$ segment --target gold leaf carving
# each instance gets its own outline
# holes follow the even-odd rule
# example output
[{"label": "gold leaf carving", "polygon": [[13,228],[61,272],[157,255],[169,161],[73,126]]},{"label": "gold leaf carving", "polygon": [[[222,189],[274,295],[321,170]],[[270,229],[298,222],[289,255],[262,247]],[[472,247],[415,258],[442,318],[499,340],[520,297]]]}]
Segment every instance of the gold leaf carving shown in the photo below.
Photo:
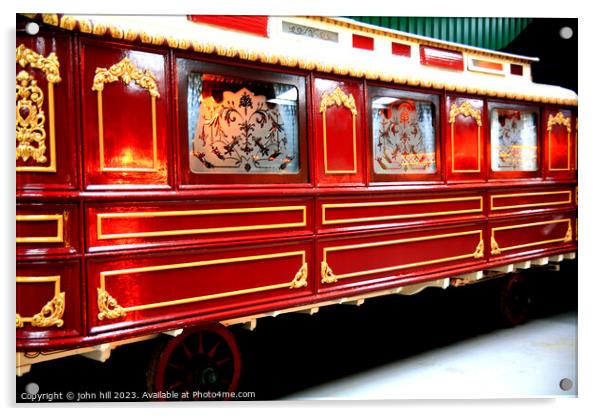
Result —
[{"label": "gold leaf carving", "polygon": [[60,66],[57,56],[54,52],[50,53],[47,57],[45,57],[29,49],[22,44],[16,48],[16,61],[20,66],[24,68],[28,65],[36,69],[40,69],[45,73],[47,81],[50,83],[57,83],[61,81],[59,68]]},{"label": "gold leaf carving", "polygon": [[321,282],[324,283],[334,283],[338,281],[337,277],[336,276],[333,272],[332,270],[325,261],[321,261],[321,278],[322,276]]},{"label": "gold leaf carving", "polygon": [[64,322],[61,318],[63,316],[65,304],[65,293],[61,292],[48,302],[38,314],[34,315],[31,321],[32,326],[37,327],[48,327],[56,325],[57,327],[61,327]]},{"label": "gold leaf carving", "polygon": [[449,114],[449,119],[450,117],[449,123],[454,124],[455,120],[458,115],[462,115],[466,117],[471,117],[476,120],[478,126],[481,127],[482,125],[481,115],[481,111],[473,108],[469,101],[464,101],[459,107],[454,103],[451,107]]},{"label": "gold leaf carving", "polygon": [[335,87],[337,88],[331,93],[324,92],[322,95],[320,105],[320,114],[326,111],[329,106],[335,105],[339,106],[343,105],[351,111],[354,116],[358,115],[354,98],[352,94],[346,95],[339,87]]},{"label": "gold leaf carving", "polygon": [[551,131],[553,126],[557,124],[562,125],[566,127],[568,133],[571,133],[571,118],[569,117],[565,117],[563,113],[559,111],[555,116],[549,115],[548,121],[547,124],[547,131]]},{"label": "gold leaf carving", "polygon": [[[39,163],[47,163],[46,149],[46,139],[47,135],[45,127],[46,118],[43,110],[44,94],[32,75],[23,69],[16,75],[16,139],[18,143],[16,150],[16,160],[20,158],[25,162],[30,158]],[[54,52],[45,57],[27,48],[22,44],[16,48],[16,62],[23,68],[30,67],[41,70],[45,75],[48,85],[50,116],[50,135],[51,143],[54,143],[53,116],[53,84],[61,81],[58,58]],[[54,171],[55,160],[51,160],[50,171]]]},{"label": "gold leaf carving", "polygon": [[99,311],[98,318],[99,320],[108,319],[114,319],[122,317],[126,315],[126,313],[122,307],[117,303],[117,300],[110,296],[108,292],[98,287],[97,292],[98,292],[97,301]]},{"label": "gold leaf carving", "polygon": [[23,161],[27,161],[30,157],[35,161],[39,163],[44,163],[48,160],[45,155],[46,149],[45,138],[46,140],[46,131],[44,127],[45,119],[45,115],[42,109],[44,98],[42,90],[38,87],[37,82],[30,74],[25,71],[20,71],[16,78],[17,83],[16,88],[16,139],[18,143],[16,150],[16,159],[22,158]]},{"label": "gold leaf carving", "polygon": [[105,84],[115,82],[121,79],[124,84],[129,84],[132,80],[141,87],[148,90],[152,97],[160,97],[156,81],[155,75],[147,69],[143,72],[136,67],[128,58],[124,58],[119,62],[108,69],[104,68],[97,68],[95,77],[94,77],[92,89],[94,91],[102,91]]},{"label": "gold leaf carving", "polygon": [[491,237],[491,254],[494,255],[498,255],[502,253],[500,248],[495,239],[492,235]]},{"label": "gold leaf carving", "polygon": [[483,239],[481,239],[473,255],[474,258],[476,259],[483,258],[484,256],[484,243]]},{"label": "gold leaf carving", "polygon": [[16,328],[22,328],[24,325],[24,323],[20,315],[20,314],[17,313],[16,316]]},{"label": "gold leaf carving", "polygon": [[307,284],[308,268],[307,262],[304,262],[303,264],[295,276],[290,286],[291,289],[295,289],[305,287],[307,287],[308,283]]}]

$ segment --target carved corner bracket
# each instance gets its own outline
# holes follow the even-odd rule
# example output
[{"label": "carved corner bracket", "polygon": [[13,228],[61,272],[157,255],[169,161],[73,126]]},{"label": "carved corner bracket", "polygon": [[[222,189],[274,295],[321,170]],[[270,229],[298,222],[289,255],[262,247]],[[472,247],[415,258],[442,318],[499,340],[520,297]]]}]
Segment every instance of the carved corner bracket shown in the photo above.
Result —
[{"label": "carved corner bracket", "polygon": [[338,281],[337,277],[336,276],[332,270],[325,261],[321,261],[321,283],[334,283]]},{"label": "carved corner bracket", "polygon": [[118,304],[117,300],[110,295],[106,290],[99,288],[97,290],[98,295],[97,300],[98,308],[100,312],[97,314],[99,320],[108,319],[114,319],[126,316],[125,310]]},{"label": "carved corner bracket", "polygon": [[482,238],[481,238],[480,242],[479,242],[473,255],[473,256],[475,259],[479,259],[484,257],[484,242]]},{"label": "carved corner bracket", "polygon": [[54,326],[61,327],[65,322],[61,319],[64,313],[65,305],[65,292],[61,292],[56,295],[43,307],[41,311],[30,318],[23,318],[17,312],[16,317],[16,328],[23,328],[25,323],[28,322],[34,327],[49,327]]},{"label": "carved corner bracket", "polygon": [[308,273],[308,266],[307,262],[304,262],[292,281],[290,287],[292,289],[296,289],[300,288],[307,287],[308,283],[307,281]]},{"label": "carved corner bracket", "polygon": [[491,255],[500,255],[502,252],[499,246],[494,237],[495,236],[491,236]]}]

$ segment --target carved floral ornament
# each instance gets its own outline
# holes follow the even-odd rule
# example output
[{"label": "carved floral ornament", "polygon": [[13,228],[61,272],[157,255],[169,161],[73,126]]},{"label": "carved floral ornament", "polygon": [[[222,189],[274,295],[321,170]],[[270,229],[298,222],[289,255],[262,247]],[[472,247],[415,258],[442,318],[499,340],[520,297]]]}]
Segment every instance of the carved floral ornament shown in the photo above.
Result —
[{"label": "carved floral ornament", "polygon": [[354,98],[352,94],[346,95],[339,87],[335,87],[337,88],[331,93],[325,92],[322,95],[320,105],[320,113],[324,113],[327,109],[329,107],[333,105],[341,106],[342,105],[349,109],[353,115],[353,116],[357,116],[357,110]]},{"label": "carved floral ornament", "polygon": [[65,323],[62,319],[65,308],[65,292],[61,292],[60,287],[60,276],[27,277],[17,276],[16,279],[17,284],[22,283],[54,283],[54,297],[44,305],[40,312],[31,317],[24,317],[17,313],[16,316],[16,328],[23,328],[25,323],[29,323],[32,327],[48,327],[55,326],[60,327]]},{"label": "carved floral ornament", "polygon": [[563,113],[559,111],[555,116],[549,115],[549,116],[547,124],[547,131],[551,131],[553,126],[557,124],[560,125],[564,125],[566,128],[568,133],[570,134],[571,132],[571,118],[569,117],[565,117]]},{"label": "carved floral ornament", "polygon": [[466,117],[472,117],[476,121],[478,126],[481,127],[482,125],[481,115],[481,111],[473,108],[469,101],[465,101],[458,107],[454,102],[452,105],[449,114],[449,123],[454,124],[455,120],[458,115],[462,115]]},{"label": "carved floral ornament", "polygon": [[25,70],[20,71],[16,77],[16,139],[17,143],[16,152],[16,160],[27,162],[30,158],[37,163],[42,164],[48,162],[46,140],[50,136],[50,166],[18,166],[17,171],[43,171],[52,172],[56,171],[54,125],[54,100],[53,85],[61,81],[59,69],[60,65],[57,57],[54,52],[45,57],[29,49],[22,44],[16,48],[16,62],[24,69],[28,67],[39,69],[45,74],[48,87],[49,133],[45,130],[46,116],[43,109],[44,101],[44,93],[33,76]]},{"label": "carved floral ornament", "polygon": [[152,97],[159,98],[160,96],[156,82],[156,77],[151,71],[147,69],[143,72],[140,70],[126,57],[119,62],[113,65],[109,69],[103,68],[97,68],[93,82],[92,90],[102,92],[105,84],[115,82],[120,79],[126,85],[133,81],[142,88],[147,89]]},{"label": "carved floral ornament", "polygon": [[23,318],[20,314],[16,313],[16,328],[23,328],[25,323],[29,322],[34,327],[49,327],[54,326],[61,327],[65,322],[61,319],[64,313],[65,303],[65,292],[61,292],[56,295],[43,307],[41,311],[30,318]]}]

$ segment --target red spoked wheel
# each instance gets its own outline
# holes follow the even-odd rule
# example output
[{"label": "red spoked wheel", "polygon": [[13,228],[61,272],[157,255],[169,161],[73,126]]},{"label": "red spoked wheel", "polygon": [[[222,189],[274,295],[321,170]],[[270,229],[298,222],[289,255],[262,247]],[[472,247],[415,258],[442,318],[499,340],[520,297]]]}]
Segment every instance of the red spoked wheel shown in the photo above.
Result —
[{"label": "red spoked wheel", "polygon": [[183,400],[220,400],[227,399],[223,393],[234,393],[237,389],[241,371],[241,357],[237,343],[232,333],[223,326],[216,324],[205,327],[188,330],[159,347],[153,355],[147,378],[147,386],[150,391],[166,395],[160,398]]},{"label": "red spoked wheel", "polygon": [[530,316],[532,304],[532,293],[528,280],[524,275],[518,273],[511,275],[503,280],[500,295],[500,310],[502,323],[507,326],[515,326],[524,323]]}]

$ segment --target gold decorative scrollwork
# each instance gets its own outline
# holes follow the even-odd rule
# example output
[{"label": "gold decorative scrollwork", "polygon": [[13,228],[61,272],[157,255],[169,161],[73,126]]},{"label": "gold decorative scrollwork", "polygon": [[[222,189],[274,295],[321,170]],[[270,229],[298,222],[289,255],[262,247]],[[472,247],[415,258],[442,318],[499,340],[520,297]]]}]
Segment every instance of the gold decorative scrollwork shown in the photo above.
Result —
[{"label": "gold decorative scrollwork", "polygon": [[567,243],[572,241],[572,229],[571,222],[569,222],[567,231],[563,240],[564,243]]},{"label": "gold decorative scrollwork", "polygon": [[326,111],[329,106],[335,105],[339,106],[343,105],[351,111],[354,116],[357,116],[357,110],[354,98],[352,94],[347,95],[337,86],[332,93],[324,92],[322,95],[320,105],[320,114]]},{"label": "gold decorative scrollwork", "polygon": [[61,292],[45,305],[40,312],[32,317],[31,325],[35,327],[48,327],[56,325],[57,327],[61,327],[65,322],[61,319],[64,312],[65,302],[65,293]]},{"label": "gold decorative scrollwork", "polygon": [[[43,110],[44,94],[34,77],[26,71],[20,71],[16,77],[16,139],[18,143],[16,150],[16,160],[22,159],[25,163],[29,158],[38,163],[45,163],[49,160],[46,155],[46,139],[47,135],[45,127],[46,116]],[[48,85],[48,97],[50,152],[50,166],[17,166],[17,171],[56,172],[56,155],[54,125],[54,100],[53,85],[61,81],[58,58],[54,52],[45,57],[29,49],[22,44],[16,48],[16,62],[23,68],[30,66],[35,69],[39,69],[45,74]]]},{"label": "gold decorative scrollwork", "polygon": [[484,242],[482,238],[476,248],[475,253],[474,251],[473,257],[476,259],[483,258],[484,256]]},{"label": "gold decorative scrollwork", "polygon": [[480,128],[482,125],[481,115],[481,111],[473,108],[469,101],[465,101],[458,107],[454,102],[452,105],[449,114],[449,119],[450,117],[449,123],[454,124],[455,120],[458,115],[462,115],[466,117],[470,117],[474,118]]},{"label": "gold decorative scrollwork", "polygon": [[498,244],[493,236],[491,236],[491,255],[498,255],[502,253],[502,252]]},{"label": "gold decorative scrollwork", "polygon": [[60,66],[58,58],[54,52],[45,57],[29,49],[22,44],[16,48],[16,61],[20,66],[24,68],[28,65],[34,68],[42,70],[46,76],[46,80],[50,83],[57,83],[61,81],[60,72]]},{"label": "gold decorative scrollwork", "polygon": [[116,64],[112,65],[109,69],[103,68],[97,68],[96,70],[92,88],[93,91],[102,91],[104,88],[104,84],[115,82],[121,79],[126,85],[133,81],[141,87],[148,90],[152,97],[160,98],[160,96],[156,82],[156,76],[148,69],[143,72],[136,67],[130,60],[129,58],[125,58]]},{"label": "gold decorative scrollwork", "polygon": [[564,125],[566,128],[568,133],[570,134],[571,132],[571,118],[569,117],[565,117],[563,113],[559,111],[558,111],[556,115],[555,116],[549,115],[548,121],[547,124],[547,131],[551,131],[553,126],[557,124],[560,125]]},{"label": "gold decorative scrollwork", "polygon": [[46,132],[44,127],[45,119],[45,115],[42,109],[44,98],[44,94],[33,77],[25,71],[20,71],[16,78],[17,83],[16,90],[16,138],[18,142],[16,149],[16,160],[20,158],[26,162],[30,157],[35,161],[39,163],[44,163],[47,161],[45,139],[46,141]]},{"label": "gold decorative scrollwork", "polygon": [[103,289],[99,288],[97,290],[98,294],[97,299],[98,308],[100,312],[97,315],[99,320],[108,319],[114,319],[122,317],[126,315],[126,313],[122,307],[118,304],[116,299],[109,295],[109,293]]},{"label": "gold decorative scrollwork", "polygon": [[23,277],[17,276],[16,283],[54,283],[54,297],[44,305],[40,312],[31,317],[22,317],[18,312],[16,315],[16,328],[23,328],[25,323],[29,323],[34,327],[46,327],[55,326],[60,327],[65,323],[62,319],[65,308],[65,292],[60,292],[60,276]]},{"label": "gold decorative scrollwork", "polygon": [[290,286],[291,289],[295,289],[305,287],[307,287],[308,283],[307,284],[308,268],[307,262],[304,262],[303,264],[295,276]]},{"label": "gold decorative scrollwork", "polygon": [[321,264],[321,283],[334,283],[338,281],[337,277],[336,276],[332,270],[325,261],[322,261]]}]

